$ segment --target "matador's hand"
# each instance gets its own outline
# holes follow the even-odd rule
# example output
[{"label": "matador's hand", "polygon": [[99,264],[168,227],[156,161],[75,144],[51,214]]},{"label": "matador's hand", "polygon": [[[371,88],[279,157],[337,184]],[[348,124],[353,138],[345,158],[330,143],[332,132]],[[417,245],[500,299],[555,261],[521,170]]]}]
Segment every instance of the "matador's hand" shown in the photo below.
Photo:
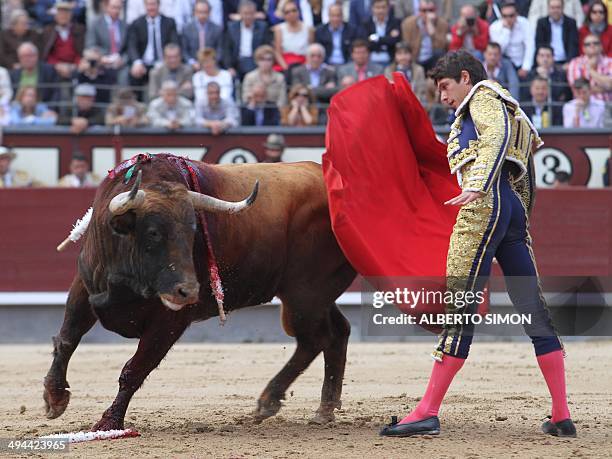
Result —
[{"label": "matador's hand", "polygon": [[461,206],[467,204],[483,197],[485,194],[480,192],[468,191],[463,191],[461,194],[449,200],[444,203],[446,205],[456,205]]}]

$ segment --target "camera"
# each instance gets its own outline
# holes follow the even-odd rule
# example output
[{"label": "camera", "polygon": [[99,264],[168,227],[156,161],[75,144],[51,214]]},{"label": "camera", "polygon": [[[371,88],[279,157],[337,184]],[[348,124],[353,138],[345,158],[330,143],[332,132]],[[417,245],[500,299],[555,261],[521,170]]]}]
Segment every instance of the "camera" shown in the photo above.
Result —
[{"label": "camera", "polygon": [[88,62],[91,68],[96,67],[98,64],[98,60],[96,59],[88,59]]},{"label": "camera", "polygon": [[470,18],[466,18],[466,22],[467,26],[471,27],[475,25],[476,21],[476,18],[474,17],[468,17]]}]

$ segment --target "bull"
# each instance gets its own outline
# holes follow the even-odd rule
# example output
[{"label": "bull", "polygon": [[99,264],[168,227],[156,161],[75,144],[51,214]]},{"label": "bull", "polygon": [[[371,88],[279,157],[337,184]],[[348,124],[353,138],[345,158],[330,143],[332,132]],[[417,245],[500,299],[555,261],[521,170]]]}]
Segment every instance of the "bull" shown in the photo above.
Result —
[{"label": "bull", "polygon": [[[278,374],[271,379],[259,397],[253,414],[256,422],[277,414],[288,387],[322,351],[326,364],[320,404],[313,418],[314,422],[325,423],[334,420],[334,410],[341,406],[341,395],[350,325],[334,302],[352,282],[356,274],[339,247],[331,229],[326,194],[320,166],[313,163],[232,165],[209,165],[194,161],[201,183],[200,193],[189,190],[183,174],[163,154],[139,165],[140,170],[133,184],[124,184],[125,173],[106,178],[97,191],[93,206],[94,210],[78,258],[78,269],[69,291],[63,323],[58,336],[53,338],[53,361],[44,382],[44,399],[47,418],[57,418],[65,411],[70,399],[69,385],[66,379],[68,363],[83,336],[98,320],[104,328],[129,338],[140,338],[137,350],[121,371],[117,396],[91,430],[122,429],[129,402],[134,394],[192,322],[205,320],[221,314],[210,284],[208,241],[213,248],[224,290],[224,309],[231,311],[268,302],[276,295],[281,301],[281,322],[286,333],[296,339],[297,344],[294,354]],[[204,232],[198,214],[204,212],[208,230]],[[261,190],[252,189],[257,179]]]}]

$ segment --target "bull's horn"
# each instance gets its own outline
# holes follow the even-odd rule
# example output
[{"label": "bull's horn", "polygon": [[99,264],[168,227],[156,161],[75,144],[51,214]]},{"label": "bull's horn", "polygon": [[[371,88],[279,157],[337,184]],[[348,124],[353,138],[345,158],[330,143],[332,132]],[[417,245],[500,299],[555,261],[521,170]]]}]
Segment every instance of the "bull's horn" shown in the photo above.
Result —
[{"label": "bull's horn", "polygon": [[204,194],[188,191],[190,197],[193,205],[196,210],[204,210],[216,213],[238,213],[250,207],[257,197],[259,185],[259,181],[256,181],[253,189],[250,195],[242,201],[236,202],[227,201],[212,197]]},{"label": "bull's horn", "polygon": [[136,180],[130,191],[121,193],[114,197],[109,204],[109,210],[112,215],[120,215],[125,213],[131,209],[136,208],[142,205],[145,199],[146,194],[145,191],[138,189],[141,183],[142,175],[142,169],[138,173]]}]

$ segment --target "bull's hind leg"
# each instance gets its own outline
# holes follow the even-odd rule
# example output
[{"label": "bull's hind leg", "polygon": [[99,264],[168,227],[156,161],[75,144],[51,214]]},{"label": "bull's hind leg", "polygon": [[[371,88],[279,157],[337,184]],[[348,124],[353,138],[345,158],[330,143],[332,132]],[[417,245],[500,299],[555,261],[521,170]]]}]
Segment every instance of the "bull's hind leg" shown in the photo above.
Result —
[{"label": "bull's hind leg", "polygon": [[286,391],[296,378],[303,373],[320,352],[324,351],[326,366],[325,371],[326,379],[323,387],[321,405],[315,418],[315,422],[328,422],[333,420],[333,409],[340,406],[340,396],[346,356],[346,345],[350,328],[347,322],[334,304],[332,308],[326,307],[317,307],[310,303],[305,307],[297,307],[296,303],[283,299],[283,324],[288,334],[295,337],[297,341],[297,347],[292,357],[283,368],[268,384],[262,393],[258,401],[258,406],[254,414],[255,420],[259,422],[266,418],[275,415],[279,410]]},{"label": "bull's hind leg", "polygon": [[323,349],[325,364],[325,377],[322,389],[321,398],[321,403],[312,421],[320,424],[324,424],[335,420],[334,410],[341,407],[341,395],[346,362],[347,346],[350,333],[350,324],[335,304],[330,308],[331,335],[330,339],[326,341],[328,343],[327,347]]},{"label": "bull's hind leg", "polygon": [[63,323],[58,336],[53,337],[54,350],[52,364],[44,380],[44,390],[43,397],[45,402],[46,414],[48,418],[57,418],[65,411],[70,399],[69,385],[66,378],[68,364],[83,335],[88,332],[97,320],[88,301],[88,294],[78,274],[73,281],[69,294]]},{"label": "bull's hind leg", "polygon": [[135,354],[124,366],[119,377],[119,391],[111,406],[105,411],[101,419],[92,427],[91,431],[104,430],[124,429],[124,418],[131,398],[140,387],[152,370],[156,368],[173,345],[183,333],[190,322],[188,313],[175,313],[164,309],[160,311],[151,311],[155,315],[142,336]]}]

